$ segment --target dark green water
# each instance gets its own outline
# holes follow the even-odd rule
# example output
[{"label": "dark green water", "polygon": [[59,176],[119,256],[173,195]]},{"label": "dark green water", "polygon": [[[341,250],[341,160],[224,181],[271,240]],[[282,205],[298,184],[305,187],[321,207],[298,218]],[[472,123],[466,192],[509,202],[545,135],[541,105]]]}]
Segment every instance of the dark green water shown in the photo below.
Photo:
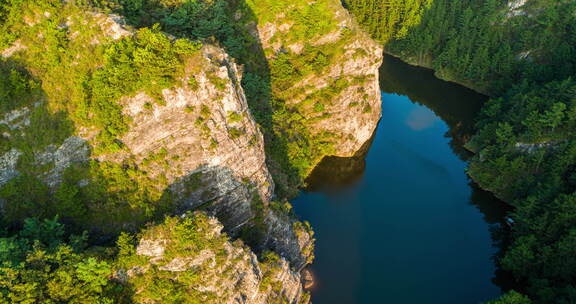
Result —
[{"label": "dark green water", "polygon": [[383,116],[371,144],[362,155],[354,158],[326,158],[310,177],[308,190],[293,202],[296,213],[311,223],[317,233],[316,261],[311,267],[317,283],[312,292],[314,304],[379,303],[478,303],[499,296],[498,277],[493,257],[499,251],[495,235],[505,213],[505,206],[489,194],[475,187],[464,172],[468,155],[461,145],[469,136],[472,121],[485,97],[463,87],[436,79],[430,71],[409,66],[387,55],[381,71],[381,80]]}]

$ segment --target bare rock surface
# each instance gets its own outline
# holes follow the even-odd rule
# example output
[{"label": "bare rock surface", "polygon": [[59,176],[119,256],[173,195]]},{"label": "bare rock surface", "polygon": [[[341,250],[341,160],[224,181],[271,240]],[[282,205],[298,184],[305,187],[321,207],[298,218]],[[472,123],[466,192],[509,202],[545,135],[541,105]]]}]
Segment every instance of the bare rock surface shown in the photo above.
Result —
[{"label": "bare rock surface", "polygon": [[10,57],[17,52],[27,48],[23,45],[22,45],[20,41],[15,41],[11,46],[5,49],[0,51],[0,53],[1,57],[5,58],[9,58]]},{"label": "bare rock surface", "polygon": [[266,216],[265,223],[268,229],[267,238],[264,244],[268,247],[281,254],[290,261],[291,265],[297,270],[301,270],[307,265],[311,263],[314,257],[314,245],[315,241],[311,227],[292,218],[283,214],[279,214],[273,211],[269,211]]},{"label": "bare rock surface", "polygon": [[50,187],[54,189],[61,183],[64,170],[73,164],[85,162],[89,160],[90,152],[90,148],[87,141],[77,136],[72,136],[65,139],[63,143],[59,146],[51,145],[46,148],[42,153],[37,153],[35,156],[35,162],[39,165],[43,165],[52,164],[51,169],[44,173],[41,177]]},{"label": "bare rock surface", "polygon": [[0,186],[2,186],[12,179],[18,176],[19,174],[16,168],[18,160],[22,153],[16,149],[12,149],[0,156]]}]

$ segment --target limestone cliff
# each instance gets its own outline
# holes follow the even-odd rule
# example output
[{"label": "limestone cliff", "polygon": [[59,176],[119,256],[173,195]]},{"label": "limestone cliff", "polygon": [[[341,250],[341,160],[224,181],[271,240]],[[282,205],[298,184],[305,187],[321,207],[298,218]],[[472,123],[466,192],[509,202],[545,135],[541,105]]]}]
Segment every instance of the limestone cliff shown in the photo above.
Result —
[{"label": "limestone cliff", "polygon": [[[140,303],[163,303],[177,301],[178,292],[194,295],[195,299],[204,303],[235,303],[258,304],[287,303],[292,304],[309,302],[309,295],[302,291],[299,273],[292,271],[288,262],[272,253],[268,253],[260,260],[240,241],[231,242],[222,232],[223,226],[214,218],[198,212],[179,218],[169,218],[163,224],[147,229],[133,252],[129,255],[120,257],[120,264],[124,266],[116,271],[116,278],[134,286],[136,300]],[[170,298],[160,298],[156,289],[163,285],[164,291]]]},{"label": "limestone cliff", "polygon": [[[162,90],[162,104],[155,103],[153,98],[143,93],[122,100],[125,115],[130,117],[129,131],[120,139],[127,148],[117,153],[96,156],[99,161],[113,161],[119,163],[131,158],[147,170],[152,178],[162,176],[181,205],[180,210],[192,210],[201,206],[222,218],[228,231],[237,230],[254,216],[251,205],[254,195],[267,202],[272,197],[273,183],[266,167],[262,136],[249,111],[240,82],[241,75],[235,63],[218,47],[206,44],[197,55],[188,59],[182,80],[185,85]],[[152,160],[159,152],[163,154],[161,161]]]},{"label": "limestone cliff", "polygon": [[[371,137],[381,116],[381,104],[379,84],[379,68],[382,62],[382,47],[361,30],[347,10],[343,8],[340,1],[332,0],[325,0],[312,3],[297,1],[279,5],[281,9],[270,9],[263,3],[261,9],[256,11],[258,22],[253,34],[258,38],[272,66],[281,58],[281,54],[288,54],[293,58],[308,57],[318,54],[316,58],[325,56],[327,63],[314,73],[301,73],[303,77],[294,82],[281,96],[289,107],[297,111],[304,117],[305,123],[311,132],[316,135],[325,132],[333,135],[334,150],[327,154],[344,157],[353,156]],[[311,10],[310,5],[324,11],[325,15],[314,15],[310,13],[318,24],[319,30],[304,29],[298,18],[302,11]]]}]

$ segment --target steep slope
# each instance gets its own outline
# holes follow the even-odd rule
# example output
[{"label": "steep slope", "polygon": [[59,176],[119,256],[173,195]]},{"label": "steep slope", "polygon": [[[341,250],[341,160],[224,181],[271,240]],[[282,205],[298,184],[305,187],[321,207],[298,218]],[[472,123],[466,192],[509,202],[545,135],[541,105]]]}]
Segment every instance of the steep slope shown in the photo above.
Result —
[{"label": "steep slope", "polygon": [[[254,16],[249,18],[241,15],[240,21],[259,42],[270,69],[270,89],[273,108],[272,129],[281,145],[286,145],[288,163],[282,166],[284,172],[291,172],[286,167],[292,168],[301,179],[305,178],[324,156],[330,155],[343,156],[353,156],[371,136],[380,117],[380,93],[378,85],[378,71],[382,58],[382,48],[362,32],[339,1],[328,0],[311,3],[304,1],[260,1],[248,2]],[[283,164],[281,157],[272,154],[276,163]],[[276,178],[284,184],[281,174],[275,174]],[[273,162],[270,166],[274,173],[275,166]]]},{"label": "steep slope", "polygon": [[[420,15],[411,16],[417,23],[407,20],[403,20],[409,28],[399,39],[391,41],[386,45],[386,50],[409,63],[433,68],[439,78],[460,83],[488,95],[501,95],[520,78],[537,80],[543,82],[569,77],[574,65],[574,29],[570,26],[574,21],[574,1],[526,0],[492,1],[438,1],[422,1]],[[384,14],[395,8],[386,7],[373,14]],[[352,6],[354,13],[365,15],[361,7]],[[389,24],[379,24],[384,31],[390,31]],[[359,5],[364,0],[348,0],[353,4]]]},{"label": "steep slope", "polygon": [[[369,140],[380,117],[380,95],[378,85],[378,68],[381,62],[381,48],[361,31],[338,1],[304,2],[277,2],[205,1],[192,8],[182,1],[142,4],[156,6],[134,15],[114,0],[102,5],[103,11],[76,1],[4,1],[0,9],[0,99],[0,201],[3,223],[17,229],[27,217],[60,218],[74,231],[90,230],[93,243],[107,244],[122,231],[137,232],[145,224],[171,214],[183,214],[191,210],[202,210],[219,219],[223,226],[212,220],[207,221],[218,236],[221,230],[248,243],[251,249],[223,241],[227,262],[202,274],[208,277],[220,277],[229,286],[216,296],[221,301],[250,300],[246,303],[308,302],[302,290],[299,271],[312,261],[314,240],[310,225],[297,221],[288,202],[274,202],[275,182],[281,186],[280,197],[293,193],[312,169],[326,155],[352,156]],[[200,8],[208,12],[193,30],[172,19],[161,18],[168,35],[156,25],[136,30],[118,15],[109,14],[109,9],[126,14],[130,23],[140,28],[139,17],[149,21],[164,14],[145,17],[143,12],[179,12],[172,18],[190,17],[182,12]],[[214,15],[232,17],[212,29]],[[257,266],[252,249],[270,264]],[[231,276],[222,269],[233,267],[240,274]],[[199,252],[183,252],[187,260]],[[205,221],[195,216],[193,222],[199,224]],[[238,48],[237,36],[246,48]],[[246,290],[231,290],[241,284]],[[172,266],[165,275],[174,275]],[[204,286],[212,291],[217,285]],[[180,241],[167,238],[167,243]]]},{"label": "steep slope", "polygon": [[160,224],[148,227],[138,236],[123,233],[118,239],[117,250],[99,247],[87,247],[86,237],[81,235],[66,235],[64,226],[56,220],[28,219],[22,230],[10,237],[0,237],[0,244],[4,250],[0,254],[2,265],[0,269],[0,302],[5,303],[213,303],[240,303],[253,304],[276,303],[305,304],[309,302],[309,294],[302,291],[299,274],[290,269],[288,262],[269,251],[257,258],[239,239],[233,242],[221,231],[223,227],[215,218],[198,212],[167,218]]},{"label": "steep slope", "polygon": [[[353,156],[372,135],[381,113],[378,71],[382,61],[382,48],[361,31],[348,13],[338,1],[322,1],[311,4],[302,1],[279,3],[267,1],[255,1],[253,9],[257,19],[257,34],[271,67],[272,83],[274,97],[283,100],[287,108],[302,116],[303,122],[316,137],[323,133],[332,135],[333,150],[330,154],[336,156]],[[301,20],[312,19],[307,22],[319,22],[318,28],[307,27]],[[312,71],[306,71],[307,67],[302,61],[312,61]],[[291,74],[284,74],[288,65],[295,67]],[[311,165],[312,169],[319,159],[317,159]]]}]

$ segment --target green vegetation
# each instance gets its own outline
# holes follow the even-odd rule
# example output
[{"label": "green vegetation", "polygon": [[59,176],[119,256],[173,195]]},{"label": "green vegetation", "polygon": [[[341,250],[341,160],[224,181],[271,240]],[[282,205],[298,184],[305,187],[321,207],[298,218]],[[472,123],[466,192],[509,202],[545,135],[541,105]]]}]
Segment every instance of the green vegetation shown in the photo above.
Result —
[{"label": "green vegetation", "polygon": [[193,287],[201,283],[203,278],[209,275],[211,269],[202,265],[180,272],[176,275],[170,271],[162,270],[163,266],[175,259],[184,259],[190,257],[192,253],[196,255],[204,251],[209,251],[216,254],[215,258],[218,264],[228,258],[228,253],[223,247],[229,240],[226,235],[215,234],[211,233],[214,228],[206,215],[198,213],[194,215],[190,214],[184,218],[169,217],[161,224],[145,230],[142,234],[142,238],[148,240],[169,240],[165,244],[164,259],[159,263],[151,263],[150,258],[137,255],[133,242],[129,235],[123,235],[118,241],[120,252],[118,259],[118,263],[122,268],[127,269],[134,267],[150,267],[152,268],[131,278],[129,282],[137,292],[133,299],[138,302],[158,301],[169,303],[221,303],[214,292],[197,290]]},{"label": "green vegetation", "polygon": [[[575,193],[576,142],[573,135],[576,130],[576,60],[576,27],[576,1],[531,0],[519,8],[511,8],[506,1],[489,0],[477,1],[434,0],[415,20],[420,20],[418,26],[409,21],[409,33],[400,33],[398,27],[381,18],[371,19],[374,15],[384,15],[394,8],[387,6],[374,12],[361,0],[349,0],[349,7],[375,36],[387,42],[387,37],[395,37],[385,46],[388,51],[409,62],[434,68],[440,77],[458,82],[492,95],[493,99],[484,106],[476,125],[478,133],[467,146],[478,153],[470,165],[468,172],[482,187],[491,191],[515,207],[511,215],[516,222],[511,232],[511,243],[505,250],[500,263],[504,269],[510,271],[523,287],[521,291],[537,303],[576,303],[576,256],[572,253],[576,245],[576,206]],[[529,298],[512,291],[493,303],[530,303]],[[391,1],[401,6],[404,1]]]},{"label": "green vegetation", "polygon": [[227,118],[228,122],[233,123],[237,123],[242,121],[243,119],[243,115],[239,113],[234,111],[230,111]]},{"label": "green vegetation", "polygon": [[197,80],[194,76],[191,76],[188,82],[188,84],[189,88],[193,90],[193,91],[197,91],[199,88],[199,84]]},{"label": "green vegetation", "polygon": [[[500,95],[517,82],[519,78],[544,82],[563,79],[572,75],[576,61],[574,54],[576,46],[573,24],[576,18],[573,13],[576,5],[573,1],[533,0],[517,11],[510,11],[507,1],[489,0],[476,1],[470,0],[461,1],[435,0],[434,1],[407,1],[413,4],[407,10],[421,2],[424,9],[413,10],[420,12],[420,16],[410,15],[416,22],[406,21],[409,31],[398,36],[386,46],[387,51],[400,57],[408,62],[433,68],[441,78],[462,83],[477,90],[495,95]],[[396,25],[385,20],[374,23],[373,15],[387,16],[389,10],[400,10],[405,1],[387,1],[391,5],[382,7],[379,11],[371,11],[365,0],[350,0],[346,1],[361,22],[378,38],[391,36],[383,33],[396,33]],[[389,39],[382,39],[385,43]]]},{"label": "green vegetation", "polygon": [[[126,234],[121,235],[117,243],[119,253],[116,264],[123,269],[140,267],[148,269],[129,278],[129,282],[133,289],[137,291],[133,298],[137,302],[190,303],[223,303],[230,292],[236,291],[225,289],[226,285],[218,286],[218,282],[226,282],[237,279],[237,275],[234,271],[235,267],[253,267],[248,260],[248,248],[238,241],[231,243],[229,238],[224,234],[214,233],[214,223],[203,213],[190,213],[183,217],[167,217],[162,224],[146,229],[142,232],[142,239],[149,240],[167,240],[161,245],[165,248],[161,262],[152,262],[153,258],[142,256],[136,254],[134,237]],[[264,291],[271,287],[276,288],[272,298],[267,299],[269,303],[283,303],[284,298],[281,283],[275,279],[279,268],[280,258],[272,253],[265,253],[260,264],[262,271],[262,283],[259,290]],[[207,258],[196,266],[175,272],[164,269],[166,267],[180,267],[177,262],[171,266],[171,261],[185,261],[192,256]],[[219,287],[218,292],[209,290],[203,291],[195,287],[203,284],[214,284]],[[215,270],[218,274],[219,281],[206,282],[206,278],[213,278]],[[216,263],[212,266],[208,266],[212,262]]]},{"label": "green vegetation", "polygon": [[[51,217],[58,215],[80,227],[93,229],[97,228],[104,232],[116,232],[120,227],[114,226],[127,223],[141,224],[167,211],[171,202],[170,196],[161,190],[168,185],[160,178],[149,178],[145,171],[140,170],[134,165],[126,164],[122,165],[109,162],[99,162],[93,161],[88,164],[82,164],[70,167],[64,172],[63,182],[52,196],[48,187],[37,176],[30,174],[23,174],[11,180],[0,189],[0,197],[7,202],[3,217],[7,223],[14,224],[20,223],[25,217]],[[89,181],[86,186],[79,186],[83,180]]]},{"label": "green vegetation", "polygon": [[406,37],[412,28],[420,24],[423,14],[432,4],[433,0],[394,0],[390,1],[372,0],[345,0],[344,3],[357,17],[359,23],[378,40],[385,43],[393,39],[398,39]]},{"label": "green vegetation", "polygon": [[210,83],[212,83],[219,91],[223,91],[226,89],[228,81],[225,79],[218,76],[213,72],[209,72],[211,73],[207,73],[207,77]]},{"label": "green vegetation", "polygon": [[143,90],[151,96],[157,96],[161,90],[174,85],[176,76],[182,73],[182,60],[180,56],[190,55],[199,49],[199,44],[191,43],[185,40],[178,40],[171,42],[165,35],[160,33],[158,26],[151,29],[141,29],[133,38],[125,39],[111,45],[105,49],[104,62],[104,67],[96,70],[88,84],[90,90],[88,94],[93,97],[88,102],[88,112],[95,115],[89,119],[101,130],[99,140],[107,146],[103,152],[115,152],[118,148],[115,139],[127,131],[127,121],[122,115],[120,105],[109,102],[118,100],[124,96],[129,96],[139,91]]},{"label": "green vegetation", "polygon": [[513,291],[512,291],[505,294],[498,299],[497,300],[489,301],[485,304],[530,304],[532,303],[529,298],[517,292]]},{"label": "green vegetation", "polygon": [[[116,139],[127,131],[127,121],[121,112],[121,108],[116,102],[121,96],[129,96],[140,90],[144,90],[152,96],[158,96],[160,89],[173,85],[182,68],[182,56],[189,55],[198,49],[199,45],[185,40],[171,41],[155,27],[151,29],[142,29],[134,36],[112,42],[102,34],[98,22],[92,18],[79,6],[51,0],[29,2],[23,1],[11,1],[3,7],[9,16],[3,26],[13,39],[27,46],[25,51],[16,53],[12,58],[23,63],[42,83],[42,87],[47,96],[48,108],[54,111],[65,111],[74,123],[78,126],[99,128],[100,132],[95,140],[98,145],[95,153],[114,152],[123,148]],[[75,16],[68,19],[69,26],[57,26],[68,16]],[[32,12],[46,12],[39,16]]]},{"label": "green vegetation", "polygon": [[118,296],[125,292],[124,288],[110,279],[112,272],[112,265],[105,260],[105,253],[94,249],[86,250],[87,234],[75,235],[65,238],[64,226],[58,223],[56,219],[40,221],[36,219],[27,219],[22,229],[16,233],[0,237],[0,302],[7,303],[114,303]]},{"label": "green vegetation", "polygon": [[[236,279],[235,267],[246,267],[249,271],[253,266],[248,259],[249,249],[240,242],[233,242],[224,234],[214,233],[214,223],[203,213],[190,213],[183,217],[168,217],[160,224],[146,228],[137,236],[123,232],[118,238],[114,247],[89,247],[87,243],[88,233],[76,235],[67,233],[65,227],[55,219],[38,220],[34,218],[26,219],[22,228],[17,231],[0,235],[0,302],[5,303],[100,303],[104,304],[153,302],[158,303],[222,303],[230,293],[238,290],[200,291],[197,286],[206,284],[206,279],[213,276],[215,270],[219,271],[218,277],[223,281]],[[268,303],[285,303],[280,282],[276,281],[280,260],[276,254],[268,253],[263,256],[260,266],[263,272],[261,291],[274,288]],[[158,244],[165,249],[161,261],[135,253],[138,240],[165,240]],[[193,256],[204,256],[208,258],[204,262],[181,271],[169,271],[165,269],[173,260],[185,260]],[[208,266],[213,261],[215,266]],[[127,276],[129,270],[134,272]]]},{"label": "green vegetation", "polygon": [[516,208],[512,215],[518,223],[512,231],[513,242],[506,252],[501,262],[503,268],[513,272],[518,279],[527,284],[526,292],[539,302],[547,303],[559,300],[569,302],[576,299],[572,291],[574,287],[576,257],[571,252],[576,244],[574,220],[576,216],[574,173],[573,169],[576,162],[576,142],[573,137],[576,116],[574,115],[576,83],[569,79],[540,86],[524,84],[515,87],[502,97],[491,101],[485,105],[477,125],[479,131],[471,144],[481,152],[470,165],[469,173],[481,186],[494,192]]},{"label": "green vegetation", "polygon": [[37,94],[34,94],[38,86],[37,82],[33,81],[25,72],[17,68],[15,63],[7,61],[4,59],[0,59],[0,113],[6,113],[25,105],[30,105],[34,100],[34,98],[38,98]]},{"label": "green vegetation", "polygon": [[236,128],[234,127],[230,127],[228,130],[231,139],[236,139],[244,135],[245,135],[245,131],[242,129]]}]

